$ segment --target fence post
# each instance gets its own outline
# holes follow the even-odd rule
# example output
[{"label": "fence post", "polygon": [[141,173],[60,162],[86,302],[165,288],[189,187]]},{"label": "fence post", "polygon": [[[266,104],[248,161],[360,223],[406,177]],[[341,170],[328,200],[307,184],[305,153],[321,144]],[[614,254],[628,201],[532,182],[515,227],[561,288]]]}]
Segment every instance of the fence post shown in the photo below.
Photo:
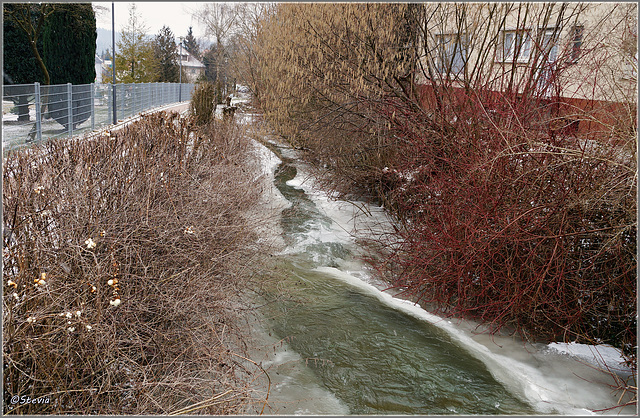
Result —
[{"label": "fence post", "polygon": [[112,103],[113,99],[112,98],[114,93],[113,90],[113,85],[109,85],[109,89],[110,95],[107,95],[107,108],[108,106],[107,113],[107,125],[109,120],[113,118]]},{"label": "fence post", "polygon": [[138,102],[137,98],[138,94],[139,87],[138,89],[138,84],[133,84],[132,87],[132,92],[130,101],[133,105],[132,112],[132,116],[136,115],[138,112]]},{"label": "fence post", "polygon": [[96,84],[92,83],[90,88],[91,92],[91,130],[94,131],[95,129],[95,85]]},{"label": "fence post", "polygon": [[111,87],[111,91],[112,95],[110,99],[111,103],[112,103],[112,107],[111,111],[113,112],[113,125],[117,125],[117,112],[116,91],[116,84],[112,82]]},{"label": "fence post", "polygon": [[72,137],[73,133],[73,125],[72,92],[72,85],[71,83],[67,83],[67,90],[68,120],[68,127],[69,137]]},{"label": "fence post", "polygon": [[42,138],[41,115],[41,104],[40,83],[35,81],[35,94],[36,128],[36,137],[38,142],[40,142]]}]

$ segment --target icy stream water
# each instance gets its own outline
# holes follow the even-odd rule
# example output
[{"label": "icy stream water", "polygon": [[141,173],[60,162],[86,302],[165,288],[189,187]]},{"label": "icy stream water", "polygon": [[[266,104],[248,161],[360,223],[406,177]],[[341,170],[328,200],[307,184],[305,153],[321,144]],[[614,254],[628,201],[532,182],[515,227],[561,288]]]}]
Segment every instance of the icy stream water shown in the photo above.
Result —
[{"label": "icy stream water", "polygon": [[[261,319],[255,322],[252,359],[262,365],[272,380],[265,414],[404,414],[485,414],[490,415],[585,414],[614,405],[618,396],[610,389],[611,377],[598,371],[596,359],[601,356],[586,346],[527,344],[514,337],[501,337],[476,332],[476,324],[437,317],[417,306],[380,290],[384,287],[359,259],[365,249],[360,246],[356,237],[389,224],[381,208],[369,205],[367,215],[352,204],[331,199],[314,184],[292,149],[273,143],[268,148],[255,143],[266,171],[273,175],[272,199],[280,200],[281,214],[279,221],[284,247],[275,257],[274,275],[279,278],[279,289],[266,297],[270,302],[260,309]],[[611,364],[620,361],[616,352],[604,348],[599,351]],[[247,413],[259,413],[263,405],[257,405]],[[635,414],[635,409],[627,408],[622,414]],[[283,288],[288,297],[277,298]]]}]

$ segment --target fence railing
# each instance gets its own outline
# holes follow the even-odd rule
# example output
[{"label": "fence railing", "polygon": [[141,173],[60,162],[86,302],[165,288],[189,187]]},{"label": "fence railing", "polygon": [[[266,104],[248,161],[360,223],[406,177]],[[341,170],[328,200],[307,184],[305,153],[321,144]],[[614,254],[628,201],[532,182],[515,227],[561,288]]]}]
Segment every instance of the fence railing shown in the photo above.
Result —
[{"label": "fence railing", "polygon": [[[35,84],[3,85],[2,121],[3,145],[4,150],[23,146],[49,138],[78,135],[100,129],[113,123],[113,84],[57,85],[43,85]],[[139,83],[135,84],[115,84],[116,121],[123,120],[148,110],[191,99],[194,84],[164,83]]]}]

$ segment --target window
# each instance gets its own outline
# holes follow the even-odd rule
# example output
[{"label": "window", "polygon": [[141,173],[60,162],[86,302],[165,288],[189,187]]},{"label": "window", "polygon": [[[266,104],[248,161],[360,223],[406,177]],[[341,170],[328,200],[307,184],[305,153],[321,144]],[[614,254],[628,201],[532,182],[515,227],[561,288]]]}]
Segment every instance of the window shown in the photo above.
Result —
[{"label": "window", "polygon": [[536,70],[537,84],[538,89],[543,95],[548,96],[553,93],[553,85],[555,82],[555,71],[556,67],[555,62],[557,58],[558,48],[558,38],[559,30],[553,29],[544,29],[539,32],[541,45],[540,46],[538,58],[536,65],[537,66]]},{"label": "window", "polygon": [[529,60],[531,49],[531,39],[529,31],[523,31],[504,31],[503,35],[502,52],[502,60],[505,62],[526,62]]},{"label": "window", "polygon": [[556,30],[552,29],[545,29],[542,40],[542,50],[545,55],[546,53],[546,61],[550,63],[556,62],[557,55],[558,49],[557,38],[557,34]]},{"label": "window", "polygon": [[622,78],[637,82],[638,68],[638,57],[637,28],[631,26],[629,29],[623,32],[621,42],[621,58],[623,63],[622,68]]},{"label": "window", "polygon": [[570,49],[571,47],[570,56],[570,63],[576,63],[580,57],[583,40],[584,26],[580,25],[574,25],[571,30],[571,42]]},{"label": "window", "polygon": [[467,37],[456,34],[445,34],[441,35],[436,35],[437,49],[436,65],[437,71],[443,74],[449,74],[456,75],[461,73],[464,69],[468,56],[468,44]]}]

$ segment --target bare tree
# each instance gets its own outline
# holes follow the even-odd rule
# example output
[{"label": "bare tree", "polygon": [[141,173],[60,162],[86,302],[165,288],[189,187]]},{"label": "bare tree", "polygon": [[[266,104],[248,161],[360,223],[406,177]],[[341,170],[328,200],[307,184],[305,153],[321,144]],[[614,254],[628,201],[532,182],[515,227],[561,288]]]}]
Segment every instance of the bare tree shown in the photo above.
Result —
[{"label": "bare tree", "polygon": [[207,3],[200,10],[196,11],[195,16],[199,21],[205,25],[207,35],[214,38],[216,45],[215,77],[217,83],[219,80],[220,72],[220,68],[225,56],[225,45],[234,31],[238,21],[238,16],[241,5],[232,3]]},{"label": "bare tree", "polygon": [[256,49],[256,45],[261,22],[274,9],[275,5],[267,3],[242,3],[238,5],[238,11],[237,28],[230,40],[233,52],[232,65],[235,76],[243,83],[249,86],[253,92],[255,96],[259,96],[258,70],[257,66],[258,60]]}]

